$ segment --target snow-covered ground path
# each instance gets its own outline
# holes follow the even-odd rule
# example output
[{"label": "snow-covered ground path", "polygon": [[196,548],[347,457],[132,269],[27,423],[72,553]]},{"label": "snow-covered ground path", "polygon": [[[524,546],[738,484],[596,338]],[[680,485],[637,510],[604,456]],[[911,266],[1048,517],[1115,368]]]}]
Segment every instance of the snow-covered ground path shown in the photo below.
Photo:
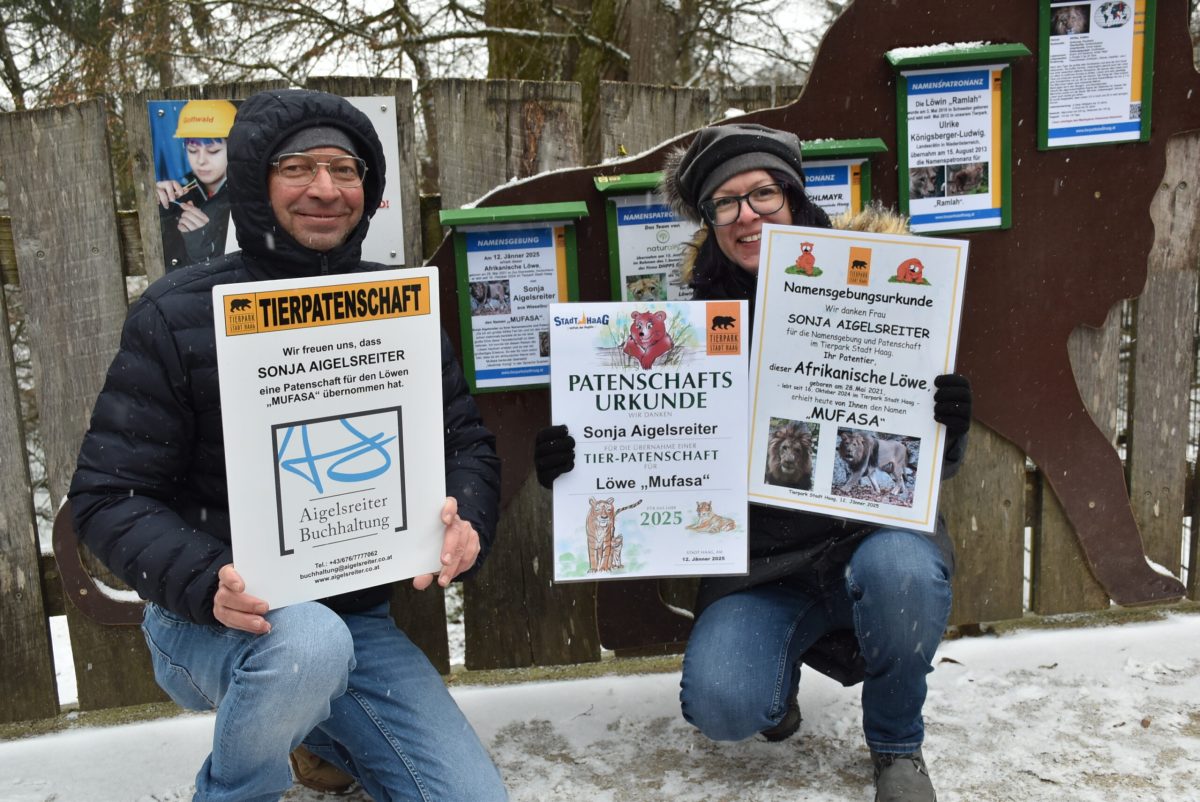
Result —
[{"label": "snow-covered ground path", "polygon": [[[1200,614],[1174,614],[1158,622],[1068,630],[1037,630],[947,642],[940,648],[927,707],[927,758],[942,802],[1035,802],[1200,801]],[[589,802],[754,802],[871,800],[870,769],[859,726],[858,694],[809,671],[801,683],[801,704],[805,719],[800,735],[786,742],[709,743],[678,716],[678,672],[498,686],[455,687],[452,691],[490,749],[508,783],[513,801],[578,800]],[[11,802],[173,802],[190,799],[191,778],[207,752],[213,722],[210,715],[187,716],[113,728],[86,727],[56,734],[0,743],[0,800]],[[334,799],[296,787],[286,799],[307,802]],[[361,793],[343,799],[364,802]]]}]

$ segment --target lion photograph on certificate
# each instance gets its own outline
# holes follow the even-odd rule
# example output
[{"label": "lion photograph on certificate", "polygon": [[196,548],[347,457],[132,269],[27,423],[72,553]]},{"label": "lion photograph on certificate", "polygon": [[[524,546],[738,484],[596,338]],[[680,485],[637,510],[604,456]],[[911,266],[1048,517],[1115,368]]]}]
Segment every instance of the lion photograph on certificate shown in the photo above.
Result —
[{"label": "lion photograph on certificate", "polygon": [[854,428],[839,428],[837,434],[836,457],[830,493],[836,496],[844,496],[911,508],[920,444],[919,439]]}]

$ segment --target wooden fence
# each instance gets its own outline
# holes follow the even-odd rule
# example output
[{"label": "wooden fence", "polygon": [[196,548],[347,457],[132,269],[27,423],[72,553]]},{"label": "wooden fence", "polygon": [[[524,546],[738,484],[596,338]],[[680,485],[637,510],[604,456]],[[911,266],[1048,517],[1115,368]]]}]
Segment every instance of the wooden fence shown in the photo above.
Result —
[{"label": "wooden fence", "polygon": [[[171,88],[128,97],[122,103],[138,201],[136,214],[115,209],[105,107],[100,100],[59,108],[0,115],[0,164],[11,217],[0,217],[0,264],[8,294],[19,292],[32,362],[38,427],[51,499],[64,498],[91,408],[114,350],[127,306],[126,275],[162,275],[161,242],[149,164],[150,145],[145,100],[167,98],[240,98],[271,84]],[[1077,331],[1071,352],[1081,391],[1093,414],[1114,439],[1128,427],[1129,471],[1135,509],[1153,559],[1177,573],[1183,560],[1184,518],[1196,507],[1186,455],[1188,393],[1194,383],[1196,279],[1194,223],[1183,243],[1180,226],[1163,225],[1164,240],[1150,256],[1150,283],[1135,307],[1138,339],[1128,362],[1134,378],[1125,403],[1118,309],[1102,331]],[[137,628],[98,625],[64,597],[54,558],[40,555],[6,303],[0,306],[5,340],[0,355],[0,518],[0,721],[36,719],[59,713],[47,617],[66,614],[70,629],[81,709],[99,709],[164,699],[150,676],[145,648]],[[322,78],[309,86],[343,94],[393,97],[397,113],[407,256],[413,264],[438,245],[437,207],[456,208],[514,177],[581,164],[580,87],[569,83],[443,80],[419,87],[431,97],[438,136],[435,164],[441,198],[419,199],[411,83],[404,81]],[[1029,608],[1043,615],[1107,607],[1108,599],[1088,573],[1059,505],[1018,448],[977,425],[965,470],[947,486],[942,505],[959,549],[952,623],[968,624],[1017,618],[1025,614],[1026,530],[1032,530]],[[616,643],[621,654],[656,648],[655,637],[601,639],[601,631],[621,633],[673,616],[656,602],[625,619],[619,611],[621,583],[551,585],[549,494],[532,480],[527,456],[508,467],[499,545],[479,577],[465,588],[466,660],[468,669],[591,662]],[[707,91],[606,83],[601,90],[600,141],[605,157],[642,151],[721,115]],[[399,587],[392,603],[398,621],[444,672],[449,670],[443,595]],[[481,395],[480,405],[504,452],[528,455],[530,432],[543,425],[544,391],[525,391],[515,400]],[[1200,140],[1181,138],[1172,155],[1155,221],[1198,219],[1195,192],[1185,180],[1200,170]],[[788,101],[799,91],[749,90],[731,103],[746,111]],[[688,605],[689,583],[665,583],[657,590],[675,605]],[[656,639],[677,642],[688,627],[677,622]],[[1196,567],[1198,538],[1192,539],[1187,564]],[[1197,599],[1197,571],[1191,571],[1188,593]],[[608,286],[607,277],[591,277],[583,286]],[[1126,428],[1121,409],[1135,413]]]}]

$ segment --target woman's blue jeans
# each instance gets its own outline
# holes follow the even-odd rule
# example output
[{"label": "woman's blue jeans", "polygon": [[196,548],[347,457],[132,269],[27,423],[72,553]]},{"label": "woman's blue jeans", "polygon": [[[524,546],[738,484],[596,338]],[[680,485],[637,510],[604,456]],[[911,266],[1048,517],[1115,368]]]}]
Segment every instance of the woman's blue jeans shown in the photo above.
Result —
[{"label": "woman's blue jeans", "polygon": [[683,663],[681,698],[683,716],[713,740],[742,740],[777,724],[784,715],[791,692],[799,683],[800,661],[806,650],[825,633],[843,629],[854,630],[867,667],[862,690],[863,727],[868,747],[882,753],[910,753],[922,745],[924,734],[922,711],[927,691],[926,679],[948,619],[951,600],[949,572],[938,547],[929,536],[905,530],[881,529],[865,538],[846,566],[845,581],[822,596],[778,585],[756,587],[720,598],[702,612],[690,636]]},{"label": "woman's blue jeans", "polygon": [[339,614],[318,603],[303,603],[268,612],[272,629],[267,635],[254,635],[225,627],[197,625],[149,603],[142,623],[158,683],[179,705],[192,710],[217,710],[212,752],[197,775],[195,800],[206,802],[254,802],[278,799],[292,784],[287,755],[299,743],[358,778],[368,794],[378,802],[395,800],[497,802],[507,798],[503,783],[486,750],[448,692],[441,677],[418,648],[392,623],[386,604],[354,614]]}]

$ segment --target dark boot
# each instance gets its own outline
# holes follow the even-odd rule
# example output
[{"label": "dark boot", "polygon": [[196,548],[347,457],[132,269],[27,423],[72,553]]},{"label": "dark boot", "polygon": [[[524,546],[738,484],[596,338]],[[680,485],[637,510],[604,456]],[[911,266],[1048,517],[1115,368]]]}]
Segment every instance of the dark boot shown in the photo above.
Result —
[{"label": "dark boot", "polygon": [[779,723],[761,732],[767,741],[774,742],[783,741],[796,733],[801,725],[802,719],[798,704],[798,689],[793,689],[784,714]]},{"label": "dark boot", "polygon": [[893,754],[872,752],[872,761],[874,765],[874,778],[876,789],[875,802],[936,802],[936,795],[920,750],[909,754]]}]

